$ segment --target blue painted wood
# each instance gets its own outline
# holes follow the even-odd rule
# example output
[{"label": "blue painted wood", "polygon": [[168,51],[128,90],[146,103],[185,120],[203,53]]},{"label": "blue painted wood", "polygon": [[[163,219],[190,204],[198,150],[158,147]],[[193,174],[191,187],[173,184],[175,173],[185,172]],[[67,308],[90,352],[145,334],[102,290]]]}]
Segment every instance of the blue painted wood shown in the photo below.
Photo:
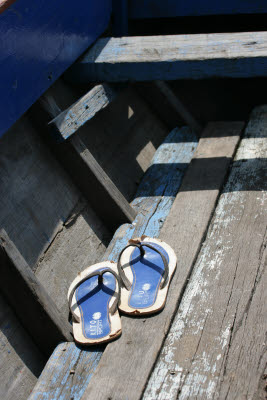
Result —
[{"label": "blue painted wood", "polygon": [[4,134],[7,130],[40,96],[88,47],[107,27],[111,12],[111,0],[79,0],[75,2],[68,0],[41,0],[37,1],[23,0],[17,0],[0,14],[0,64],[1,68],[0,83],[0,136]]},{"label": "blue painted wood", "polygon": [[93,88],[76,102],[70,106],[67,110],[63,111],[52,120],[48,124],[53,134],[57,141],[64,141],[75,133],[90,120],[100,111],[110,104],[117,96],[119,92],[119,88],[116,89],[106,84],[98,85]]},{"label": "blue painted wood", "polygon": [[104,80],[108,82],[133,81],[171,80],[182,79],[227,78],[267,77],[267,32],[244,32],[240,33],[231,33],[200,35],[186,35],[109,38],[99,39],[96,43],[78,62],[73,65],[68,74],[69,79],[78,82],[100,81]]},{"label": "blue painted wood", "polygon": [[129,15],[131,19],[148,18],[158,18],[167,17],[188,16],[215,15],[244,14],[267,13],[267,2],[264,0],[255,0],[251,1],[247,0],[200,0],[190,0],[186,1],[178,0],[129,0]]},{"label": "blue painted wood", "polygon": [[[156,152],[151,164],[142,181],[132,205],[138,213],[135,221],[131,224],[122,225],[116,232],[102,260],[109,260],[116,261],[121,250],[127,243],[129,239],[145,234],[152,237],[158,237],[162,226],[170,210],[180,186],[185,172],[197,146],[197,138],[189,128],[177,128],[172,131]],[[74,400],[80,400],[97,366],[104,348],[92,348],[91,351],[80,348],[73,343],[66,343],[58,346],[50,358],[31,395],[29,400],[69,400],[72,396]]]}]

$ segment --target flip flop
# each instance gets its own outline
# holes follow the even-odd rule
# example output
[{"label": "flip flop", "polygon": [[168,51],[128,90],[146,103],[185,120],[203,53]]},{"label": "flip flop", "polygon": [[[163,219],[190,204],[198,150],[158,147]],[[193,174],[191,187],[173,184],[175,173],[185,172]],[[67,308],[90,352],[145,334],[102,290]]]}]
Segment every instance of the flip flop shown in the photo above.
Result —
[{"label": "flip flop", "polygon": [[162,309],[165,304],[170,283],[172,277],[176,268],[177,258],[172,248],[167,244],[159,239],[150,238],[145,236],[140,238],[129,240],[129,244],[120,253],[117,266],[121,281],[121,301],[119,307],[120,311],[129,314],[139,314],[146,315],[154,313]]},{"label": "flip flop", "polygon": [[121,321],[118,310],[118,306],[120,299],[120,288],[121,290],[120,278],[117,272],[116,264],[108,261],[93,265],[87,268],[76,277],[70,286],[68,294],[69,307],[72,315],[74,339],[77,343],[91,345],[107,342],[113,340],[121,334]]}]

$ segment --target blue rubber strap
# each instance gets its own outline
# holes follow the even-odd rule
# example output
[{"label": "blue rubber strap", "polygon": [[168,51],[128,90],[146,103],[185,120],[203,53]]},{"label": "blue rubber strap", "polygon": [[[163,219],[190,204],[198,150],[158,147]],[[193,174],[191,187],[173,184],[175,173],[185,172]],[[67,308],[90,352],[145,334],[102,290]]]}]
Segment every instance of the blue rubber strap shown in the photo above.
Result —
[{"label": "blue rubber strap", "polygon": [[74,319],[75,321],[76,317],[71,308],[72,300],[73,296],[77,287],[81,285],[86,281],[93,277],[98,276],[98,283],[100,286],[103,282],[103,275],[108,272],[112,274],[116,279],[118,282],[119,291],[117,299],[115,301],[110,309],[110,313],[115,314],[114,313],[118,307],[118,303],[120,299],[121,293],[121,281],[119,276],[110,268],[106,267],[107,268],[100,269],[87,275],[74,286],[69,296],[69,308],[71,312]]},{"label": "blue rubber strap", "polygon": [[164,266],[163,275],[163,279],[160,285],[160,288],[163,289],[166,285],[168,281],[169,273],[169,264],[168,257],[166,257],[166,251],[160,246],[154,243],[143,242],[140,242],[136,243],[132,243],[128,245],[123,249],[119,255],[117,267],[118,267],[118,271],[121,279],[121,283],[123,283],[123,284],[128,291],[131,289],[131,283],[124,273],[123,268],[121,264],[121,257],[126,248],[133,246],[133,247],[137,247],[139,249],[141,258],[145,256],[146,253],[144,247],[146,247],[153,250],[158,253],[162,260]]}]

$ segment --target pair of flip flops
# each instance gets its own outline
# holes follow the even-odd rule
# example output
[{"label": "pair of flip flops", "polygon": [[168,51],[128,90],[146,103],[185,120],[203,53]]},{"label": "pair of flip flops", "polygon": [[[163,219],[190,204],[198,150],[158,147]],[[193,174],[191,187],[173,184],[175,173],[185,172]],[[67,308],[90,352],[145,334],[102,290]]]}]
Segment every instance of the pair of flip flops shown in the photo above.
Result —
[{"label": "pair of flip flops", "polygon": [[148,315],[159,311],[164,307],[170,282],[176,267],[176,256],[172,248],[161,240],[144,236],[140,238],[132,239],[120,254],[117,263],[106,261],[88,267],[77,276],[70,286],[68,293],[69,308],[72,315],[74,339],[79,343],[89,345],[107,342],[117,338],[121,333],[121,322],[119,311],[132,315]]}]

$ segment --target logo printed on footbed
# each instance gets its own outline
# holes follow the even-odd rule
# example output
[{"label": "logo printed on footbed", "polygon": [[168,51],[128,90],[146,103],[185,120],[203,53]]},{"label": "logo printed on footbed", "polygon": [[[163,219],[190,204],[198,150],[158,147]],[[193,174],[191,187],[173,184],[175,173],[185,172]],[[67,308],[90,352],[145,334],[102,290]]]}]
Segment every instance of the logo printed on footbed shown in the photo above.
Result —
[{"label": "logo printed on footbed", "polygon": [[168,263],[169,261],[169,256],[165,249],[157,244],[148,242],[143,242],[145,253],[144,257],[140,257],[140,249],[135,248],[131,254],[130,263],[133,275],[133,283],[130,296],[128,302],[129,306],[133,308],[146,308],[152,306],[155,302],[164,271],[164,265],[161,255],[154,250],[145,246],[146,243],[149,244],[161,252],[165,257]]},{"label": "logo printed on footbed", "polygon": [[93,339],[96,338],[100,338],[108,335],[111,331],[109,316],[109,303],[115,292],[116,286],[116,282],[115,278],[112,274],[107,272],[103,283],[101,284],[98,283],[98,276],[91,277],[79,286],[76,292],[77,303],[81,313],[82,327],[83,335],[87,338]]}]

